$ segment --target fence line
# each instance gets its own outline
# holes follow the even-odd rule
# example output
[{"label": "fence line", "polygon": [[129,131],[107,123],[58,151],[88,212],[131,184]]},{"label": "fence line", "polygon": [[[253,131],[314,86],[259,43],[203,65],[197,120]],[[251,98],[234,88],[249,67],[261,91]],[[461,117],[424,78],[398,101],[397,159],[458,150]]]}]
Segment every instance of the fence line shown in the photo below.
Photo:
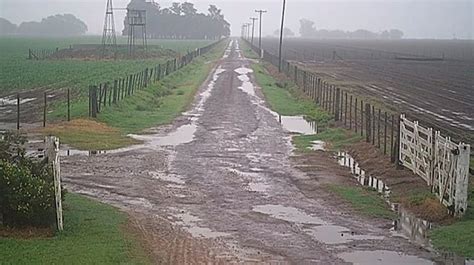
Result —
[{"label": "fence line", "polygon": [[[137,73],[127,75],[121,78],[110,81],[103,82],[96,85],[89,85],[88,92],[88,98],[89,102],[88,113],[88,117],[96,117],[104,108],[118,103],[127,97],[132,96],[135,92],[161,80],[168,75],[188,65],[196,58],[207,53],[224,40],[220,40],[204,47],[193,50],[178,58],[174,58],[167,61],[154,67],[145,69]],[[22,117],[21,113],[22,109],[23,99],[28,100],[28,98],[18,93],[8,98],[13,103],[6,103],[12,106],[12,115],[15,115],[15,104],[16,106],[16,117],[11,119],[16,123],[16,130],[20,130]],[[48,92],[44,92],[43,97],[40,101],[42,112],[35,120],[35,122],[40,122],[44,128],[47,124],[47,112],[49,97]],[[66,107],[65,120],[70,121],[72,117],[71,109],[72,105],[71,101],[74,94],[73,95],[68,87],[67,90],[62,90],[66,98],[65,107]],[[35,59],[33,55],[35,51],[30,49],[30,55]],[[55,94],[61,90],[55,90]]]},{"label": "fence line", "polygon": [[146,68],[138,73],[132,74],[122,78],[114,80],[113,82],[108,81],[97,85],[90,85],[88,97],[89,99],[89,116],[95,118],[97,117],[106,106],[110,106],[117,103],[126,97],[131,96],[136,92],[143,89],[169,75],[188,65],[196,58],[208,52],[222,41],[218,41],[202,48],[198,48],[178,58],[171,59],[162,64],[159,64],[152,68]]},{"label": "fence line", "polygon": [[[467,206],[467,189],[469,169],[470,145],[462,143],[453,143],[449,137],[443,137],[439,131],[434,132],[433,129],[419,126],[418,121],[413,122],[408,120],[406,116],[383,109],[379,106],[364,101],[363,97],[358,96],[329,83],[315,74],[283,59],[282,64],[282,72],[290,79],[294,81],[298,88],[316,104],[332,115],[337,124],[346,128],[365,138],[366,142],[371,144],[382,151],[384,155],[390,155],[391,162],[397,165],[403,165],[424,179],[445,206],[456,215],[463,215]],[[280,61],[277,56],[261,50],[257,47],[246,41],[257,54],[263,54],[262,59],[279,68]]]}]

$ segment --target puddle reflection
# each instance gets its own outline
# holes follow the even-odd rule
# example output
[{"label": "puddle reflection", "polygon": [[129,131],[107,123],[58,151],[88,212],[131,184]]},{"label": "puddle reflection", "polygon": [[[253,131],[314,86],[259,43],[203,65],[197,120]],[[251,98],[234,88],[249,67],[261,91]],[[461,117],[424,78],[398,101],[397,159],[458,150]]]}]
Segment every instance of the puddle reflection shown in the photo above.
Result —
[{"label": "puddle reflection", "polygon": [[307,135],[317,134],[318,132],[318,127],[316,122],[307,121],[303,116],[280,116],[279,118],[281,125],[282,123],[283,128],[292,133]]}]

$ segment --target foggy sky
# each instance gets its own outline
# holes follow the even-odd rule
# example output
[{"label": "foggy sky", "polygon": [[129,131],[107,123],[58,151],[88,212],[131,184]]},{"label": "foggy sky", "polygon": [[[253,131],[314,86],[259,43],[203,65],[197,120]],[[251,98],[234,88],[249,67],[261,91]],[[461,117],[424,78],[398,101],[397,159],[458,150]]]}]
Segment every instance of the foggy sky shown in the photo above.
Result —
[{"label": "foggy sky", "polygon": [[[375,32],[379,32],[386,29],[397,28],[404,32],[406,38],[450,38],[474,39],[474,5],[472,0],[395,0],[311,0],[287,0],[287,16],[286,25],[297,34],[299,29],[299,20],[305,18],[315,21],[316,29],[339,29],[346,30],[367,29]],[[69,13],[73,14],[85,22],[89,28],[88,34],[101,34],[103,25],[106,0],[0,0],[0,16],[7,19],[16,24],[26,21],[38,21],[47,16],[62,13]],[[281,14],[281,0],[188,0],[193,2],[200,12],[206,12],[209,4],[215,4],[222,9],[225,16],[232,26],[232,35],[239,36],[242,23],[249,22],[250,16],[256,16],[254,9],[265,9],[269,12],[264,15],[263,26],[264,35],[270,34],[279,27],[279,22]],[[122,11],[116,11],[116,26],[118,33],[123,27],[123,19],[126,14]],[[125,7],[129,0],[114,0],[115,7]],[[154,0],[163,7],[168,7],[172,1],[162,1]]]}]

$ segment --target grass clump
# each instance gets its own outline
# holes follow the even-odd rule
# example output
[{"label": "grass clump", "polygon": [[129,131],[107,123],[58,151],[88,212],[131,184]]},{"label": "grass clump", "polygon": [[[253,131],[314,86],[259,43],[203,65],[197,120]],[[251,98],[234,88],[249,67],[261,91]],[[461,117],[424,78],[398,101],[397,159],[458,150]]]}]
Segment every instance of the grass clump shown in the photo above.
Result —
[{"label": "grass clump", "polygon": [[149,258],[138,242],[136,237],[124,231],[127,221],[127,216],[115,208],[75,194],[68,194],[64,206],[64,214],[65,230],[51,238],[18,239],[14,238],[0,238],[1,264],[108,264],[150,264]]},{"label": "grass clump", "polygon": [[347,146],[357,142],[361,140],[360,135],[354,133],[348,130],[341,128],[328,128],[323,131],[315,135],[299,135],[293,137],[293,143],[297,150],[301,152],[309,152],[312,145],[312,142],[317,140],[325,142],[325,148],[328,150],[337,151]]},{"label": "grass clump", "polygon": [[126,136],[119,130],[111,127],[103,123],[92,120],[84,119],[79,119],[69,122],[64,122],[48,126],[40,132],[46,135],[54,135],[60,138],[62,143],[67,144],[75,148],[83,150],[110,150],[115,149],[129,145],[135,144],[140,142]]},{"label": "grass clump", "polygon": [[431,232],[430,236],[432,243],[437,249],[445,251],[453,252],[459,255],[469,258],[474,258],[474,180],[471,179],[468,197],[468,209],[462,219],[455,223],[449,225],[436,228]]},{"label": "grass clump", "polygon": [[262,65],[256,63],[252,65],[257,83],[261,88],[267,102],[272,110],[284,116],[297,116],[301,115],[313,121],[318,122],[319,127],[329,123],[331,116],[327,113],[323,111],[310,100],[302,94],[294,84],[285,82],[285,83],[280,82],[268,73]]},{"label": "grass clump", "polygon": [[388,206],[376,191],[372,190],[362,187],[356,186],[334,185],[328,185],[329,190],[335,193],[345,201],[349,203],[354,210],[368,216],[380,218],[391,219],[396,218],[396,214],[390,210]]}]

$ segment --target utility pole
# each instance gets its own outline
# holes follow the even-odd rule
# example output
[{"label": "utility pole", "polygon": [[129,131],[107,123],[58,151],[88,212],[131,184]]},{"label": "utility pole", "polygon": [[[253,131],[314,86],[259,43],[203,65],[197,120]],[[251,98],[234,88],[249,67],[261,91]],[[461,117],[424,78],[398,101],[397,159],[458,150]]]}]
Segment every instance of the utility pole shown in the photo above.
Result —
[{"label": "utility pole", "polygon": [[283,71],[282,70],[282,46],[283,42],[284,26],[284,21],[286,5],[286,0],[283,0],[282,16],[281,21],[280,41],[279,46],[279,72]]},{"label": "utility pole", "polygon": [[252,46],[254,42],[254,33],[255,21],[259,19],[254,17],[253,17],[249,18],[252,20],[252,28],[251,41]]},{"label": "utility pole", "polygon": [[263,13],[265,13],[268,11],[264,10],[255,10],[256,13],[259,13],[259,48],[261,51],[262,47],[262,17]]},{"label": "utility pole", "polygon": [[251,35],[250,34],[250,27],[252,24],[251,23],[247,23],[247,40],[249,40]]}]

